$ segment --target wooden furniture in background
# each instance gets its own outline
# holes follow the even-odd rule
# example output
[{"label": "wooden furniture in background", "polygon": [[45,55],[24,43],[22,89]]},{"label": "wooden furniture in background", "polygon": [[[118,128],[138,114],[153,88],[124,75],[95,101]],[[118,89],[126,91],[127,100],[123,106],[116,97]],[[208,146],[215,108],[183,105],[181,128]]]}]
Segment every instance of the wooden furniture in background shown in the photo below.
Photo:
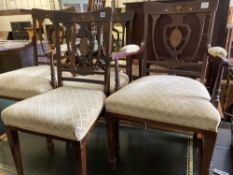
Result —
[{"label": "wooden furniture in background", "polygon": [[227,24],[226,31],[227,29],[227,36],[225,46],[225,48],[227,52],[227,58],[230,59],[231,59],[231,51],[232,47],[233,35],[233,24]]},{"label": "wooden furniture in background", "polygon": [[1,40],[3,41],[0,41],[0,73],[2,73],[18,69],[24,67],[33,66],[34,64],[33,47],[32,43],[28,41],[10,41],[4,40],[6,41]]},{"label": "wooden furniture in background", "polygon": [[[220,84],[223,72],[223,67],[227,58],[214,58],[219,65],[219,69],[216,80],[213,96],[210,98],[209,94],[204,85],[194,78],[199,78],[203,84],[205,81],[205,75],[209,59],[207,50],[211,40],[213,29],[213,24],[218,2],[217,0],[203,1],[167,2],[162,3],[156,2],[148,2],[140,3],[144,11],[144,32],[145,50],[143,54],[143,58],[142,75],[147,75],[152,72],[167,73],[170,75],[154,75],[141,78],[135,81],[107,98],[105,102],[107,126],[108,130],[109,150],[109,162],[115,165],[118,159],[119,150],[119,130],[118,125],[119,119],[140,123],[144,123],[146,127],[150,127],[175,132],[192,133],[196,141],[198,136],[201,135],[200,139],[201,143],[200,147],[200,175],[208,175],[211,160],[217,133],[217,129],[221,119],[220,115],[216,108],[219,103]],[[156,69],[152,69],[151,65],[155,65]],[[138,3],[133,7],[137,10],[136,6]]]}]

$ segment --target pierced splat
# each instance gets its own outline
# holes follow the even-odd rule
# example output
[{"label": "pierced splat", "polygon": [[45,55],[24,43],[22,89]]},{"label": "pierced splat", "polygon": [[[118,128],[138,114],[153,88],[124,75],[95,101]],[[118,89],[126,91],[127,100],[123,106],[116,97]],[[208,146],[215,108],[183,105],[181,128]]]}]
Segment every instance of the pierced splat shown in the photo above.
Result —
[{"label": "pierced splat", "polygon": [[[186,2],[182,3],[174,2],[174,3],[148,2],[144,3],[145,20],[144,29],[144,36],[146,44],[146,50],[144,54],[144,58],[142,75],[148,74],[150,72],[157,72],[181,75],[184,75],[196,77],[201,77],[204,82],[205,71],[208,63],[208,56],[206,53],[207,48],[211,41],[211,37],[213,30],[213,22],[212,17],[217,6],[217,2],[213,1],[209,1],[209,5],[208,8],[201,8],[201,2],[192,1],[194,2]],[[153,67],[149,65],[156,65]]]},{"label": "pierced splat", "polygon": [[[87,14],[91,16],[84,16],[87,15],[82,13],[74,15],[73,13],[64,13],[64,16],[57,17],[55,13],[55,18],[60,20],[58,21],[60,22],[54,21],[56,28],[56,37],[58,37],[58,26],[64,26],[65,32],[65,39],[63,42],[67,47],[66,55],[69,60],[69,64],[62,63],[61,58],[61,48],[57,46],[57,59],[58,63],[63,71],[68,71],[73,73],[77,77],[73,78],[62,77],[62,74],[58,74],[58,83],[60,87],[62,84],[62,80],[70,81],[84,81],[90,83],[96,83],[97,81],[88,79],[87,81],[83,78],[79,78],[78,75],[83,75],[83,76],[91,74],[101,74],[106,76],[110,76],[104,72],[108,71],[110,63],[110,56],[111,46],[110,42],[111,36],[110,37],[111,29],[112,23],[108,22],[111,20],[112,12],[110,8],[105,8],[107,9],[92,12]],[[99,80],[97,83],[102,84],[105,82],[103,80]],[[104,62],[104,64],[100,64],[100,60]],[[94,20],[96,22],[90,22]]]}]

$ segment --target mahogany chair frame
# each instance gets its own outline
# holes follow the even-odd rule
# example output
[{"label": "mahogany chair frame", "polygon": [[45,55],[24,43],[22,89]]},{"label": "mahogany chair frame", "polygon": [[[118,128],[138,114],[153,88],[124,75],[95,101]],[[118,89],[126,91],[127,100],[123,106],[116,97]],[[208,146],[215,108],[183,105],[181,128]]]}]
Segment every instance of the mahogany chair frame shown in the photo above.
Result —
[{"label": "mahogany chair frame", "polygon": [[[157,70],[161,73],[165,73],[193,77],[199,77],[203,84],[205,81],[205,76],[208,60],[211,58],[208,54],[207,49],[210,47],[216,8],[218,4],[218,0],[213,0],[208,2],[208,8],[203,7],[202,1],[167,2],[163,3],[157,2],[145,2],[144,9],[145,14],[144,17],[145,22],[144,27],[144,33],[145,49],[142,62],[142,75],[148,75],[152,72],[155,72],[149,67],[153,64],[162,66],[169,69],[165,69]],[[109,151],[109,163],[115,167],[119,156],[119,120],[126,120],[132,122],[145,124],[147,127],[159,129],[173,132],[192,133],[194,134],[194,139],[199,138],[201,142],[200,147],[200,175],[208,175],[211,160],[214,148],[217,133],[206,130],[178,125],[154,121],[145,119],[132,116],[108,112],[106,110],[105,115],[107,124],[107,128]],[[159,19],[168,16],[176,16],[173,20],[169,22],[168,27],[173,28],[171,27],[178,28],[180,24],[181,26],[183,21],[178,18],[177,16],[181,16],[192,15],[192,14],[197,15],[197,18],[201,20],[200,25],[199,38],[202,38],[202,40],[197,40],[198,42],[194,51],[191,56],[181,58],[182,49],[177,49],[177,44],[171,45],[165,43],[170,39],[166,32],[162,33],[166,39],[161,41],[162,36],[156,29]],[[224,58],[215,58],[219,64],[219,68],[211,101],[215,107],[218,107],[220,92],[220,85],[224,66],[229,62]],[[185,36],[184,39],[178,42],[178,47],[184,49],[189,40],[191,29],[186,29],[186,34],[188,33],[189,37]],[[163,42],[169,56],[165,56],[159,53],[163,49],[161,45]],[[152,41],[153,39],[147,37],[149,32],[152,32],[152,38],[157,38],[156,42]],[[201,52],[204,58],[203,61],[197,59],[197,58]],[[149,55],[146,49],[154,51],[154,55]],[[191,69],[196,66],[200,69]],[[196,41],[190,41],[194,44]],[[203,40],[202,35],[205,36]],[[182,32],[181,35],[185,35]]]},{"label": "mahogany chair frame", "polygon": [[[110,67],[111,47],[112,43],[111,39],[112,29],[112,12],[111,8],[107,8],[99,11],[95,11],[87,13],[78,13],[58,12],[54,13],[53,20],[53,24],[55,28],[56,36],[56,52],[57,66],[58,86],[61,87],[64,81],[79,81],[83,82],[92,83],[103,84],[105,88],[104,89],[105,94],[109,94],[110,80]],[[67,142],[72,144],[74,150],[76,170],[76,174],[81,175],[87,175],[86,164],[86,146],[89,133],[92,129],[94,125],[90,128],[88,133],[82,140],[78,141],[67,139],[61,137],[35,132],[30,131],[22,128],[18,128],[10,126],[5,126],[9,140],[10,145],[18,175],[24,175],[21,157],[19,139],[18,135],[18,131],[39,135]],[[104,55],[102,54],[99,56],[105,56],[106,63],[105,68],[102,73],[105,75],[105,80],[101,82],[99,81],[91,81],[87,79],[67,78],[62,76],[62,72],[68,70],[72,72],[83,74],[92,74],[99,71],[95,69],[89,69],[96,67],[92,65],[92,62],[87,62],[90,58],[92,61],[91,54],[93,54],[93,49],[86,49],[85,37],[88,37],[90,46],[90,48],[94,48],[93,36],[90,30],[86,30],[91,28],[92,24],[94,24],[99,32],[98,33],[99,44],[98,53],[103,52],[104,47]],[[79,46],[80,51],[83,56],[83,60],[87,60],[86,64],[82,68],[79,64],[76,68],[73,65],[68,68],[62,64],[61,59],[62,58],[61,53],[59,42],[59,25],[62,24],[66,27],[65,38],[68,48],[69,56],[74,57],[76,52],[77,46],[74,42],[76,37],[79,38],[81,34],[84,38],[84,42],[80,41],[84,46]],[[82,29],[78,33],[74,32],[76,29],[76,23],[80,25]]]}]

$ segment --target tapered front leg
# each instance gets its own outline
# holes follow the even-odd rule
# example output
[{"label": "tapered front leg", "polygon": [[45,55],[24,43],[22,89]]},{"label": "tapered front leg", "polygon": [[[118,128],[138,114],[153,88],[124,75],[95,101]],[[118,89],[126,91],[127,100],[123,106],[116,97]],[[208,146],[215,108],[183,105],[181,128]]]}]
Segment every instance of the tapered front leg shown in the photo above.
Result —
[{"label": "tapered front leg", "polygon": [[117,141],[116,126],[116,122],[114,118],[110,116],[107,115],[105,116],[106,118],[107,131],[108,141],[109,154],[108,159],[109,163],[114,167],[112,168],[115,168],[117,160],[117,146],[116,139]]},{"label": "tapered front leg", "polygon": [[217,133],[210,132],[208,133],[203,134],[203,147],[202,145],[203,150],[201,151],[200,162],[200,175],[208,175],[213,153],[216,139]]},{"label": "tapered front leg", "polygon": [[76,170],[76,174],[79,175],[85,175],[87,174],[86,161],[86,140],[85,143],[77,142],[76,142],[72,144],[74,151],[75,158]]},{"label": "tapered front leg", "polygon": [[5,126],[7,127],[5,127],[8,139],[8,140],[11,150],[13,157],[17,172],[18,175],[24,175],[23,169],[21,155],[20,150],[20,146],[18,132],[19,131],[13,130],[9,127]]}]

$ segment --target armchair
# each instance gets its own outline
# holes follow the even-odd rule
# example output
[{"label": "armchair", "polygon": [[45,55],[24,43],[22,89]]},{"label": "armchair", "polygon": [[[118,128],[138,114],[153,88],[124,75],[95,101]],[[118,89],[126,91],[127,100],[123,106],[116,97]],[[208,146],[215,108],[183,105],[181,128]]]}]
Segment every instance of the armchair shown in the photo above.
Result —
[{"label": "armchair", "polygon": [[[2,116],[6,129],[8,138],[18,175],[24,174],[21,160],[18,131],[26,132],[38,135],[46,136],[71,143],[74,148],[74,153],[76,160],[77,171],[76,174],[83,175],[87,175],[86,164],[86,147],[88,136],[98,117],[101,114],[104,107],[104,101],[106,96],[109,92],[110,84],[110,70],[112,22],[112,11],[109,7],[101,10],[84,13],[55,12],[53,22],[55,27],[56,39],[56,54],[57,68],[58,88],[22,101],[15,104],[7,108],[2,112]],[[80,60],[82,64],[77,64],[74,60],[69,66],[61,61],[62,56],[61,51],[61,47],[59,43],[59,25],[65,25],[65,40],[68,50],[67,57],[73,60],[78,49]],[[103,85],[103,90],[96,90],[74,87],[76,86],[63,86],[64,81],[71,81],[75,83],[83,82]],[[98,50],[99,55],[93,57],[94,43],[95,39],[92,34],[92,29],[93,25],[98,31],[97,36],[100,40]],[[100,74],[104,76],[104,80],[91,80],[85,77],[90,74]],[[83,76],[82,78],[67,77],[61,73],[67,71],[79,74]],[[105,62],[104,69],[96,68],[96,61],[101,57]],[[80,41],[78,45],[74,44],[78,40]]]},{"label": "armchair", "polygon": [[[164,3],[158,2],[145,2],[144,7],[145,17],[144,32],[145,50],[143,55],[142,68],[142,73],[143,77],[131,83],[108,97],[105,102],[108,138],[109,142],[109,162],[115,166],[119,155],[119,126],[118,128],[119,119],[126,120],[138,123],[143,123],[148,127],[175,132],[189,133],[193,133],[194,139],[201,135],[200,158],[200,175],[209,175],[209,169],[218,129],[221,118],[219,111],[215,108],[219,105],[220,85],[224,66],[228,63],[226,59],[218,54],[214,57],[208,54],[208,48],[210,47],[215,13],[218,4],[218,0],[212,0],[210,1],[198,1],[168,2]],[[219,63],[219,71],[216,80],[214,91],[211,97],[204,85],[206,71],[209,59],[213,59]],[[149,32],[152,37],[148,38]],[[165,73],[169,75],[160,75]],[[148,50],[153,51],[152,54]],[[152,73],[157,75],[149,75]]]}]

